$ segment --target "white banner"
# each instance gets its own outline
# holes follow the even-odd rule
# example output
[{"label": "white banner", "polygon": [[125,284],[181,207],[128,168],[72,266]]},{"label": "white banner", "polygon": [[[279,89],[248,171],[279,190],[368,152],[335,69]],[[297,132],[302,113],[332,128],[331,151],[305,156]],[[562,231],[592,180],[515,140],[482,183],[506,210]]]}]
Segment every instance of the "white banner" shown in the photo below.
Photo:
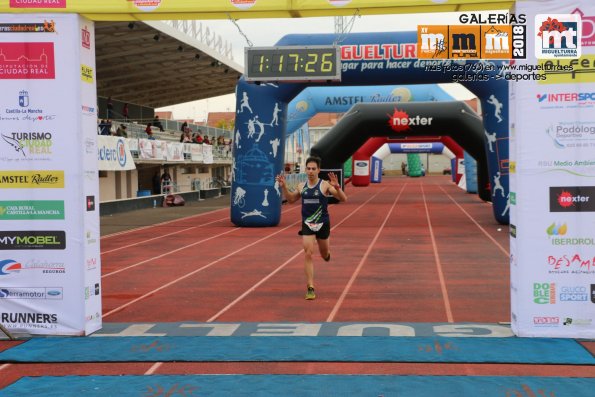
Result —
[{"label": "white banner", "polygon": [[131,152],[138,152],[139,150],[139,139],[135,138],[125,138],[126,144],[127,142],[128,147]]},{"label": "white banner", "polygon": [[134,169],[136,168],[128,145],[128,140],[122,137],[108,136],[104,136],[98,135],[97,140],[98,145],[97,152],[98,169],[104,171],[121,171]]},{"label": "white banner", "polygon": [[184,148],[184,144],[182,143],[171,142],[167,142],[166,147],[166,154],[167,152],[166,159],[169,161],[180,161],[178,162],[184,161],[184,155],[183,157]]},{"label": "white banner", "polygon": [[[512,329],[519,336],[595,338],[595,221],[595,111],[595,74],[592,69],[579,71],[586,64],[591,65],[595,59],[595,43],[592,39],[595,32],[590,24],[595,18],[595,4],[590,0],[572,0],[540,1],[517,1],[516,14],[527,14],[527,61],[517,64],[546,65],[534,57],[535,51],[554,46],[558,53],[564,53],[563,46],[579,46],[582,51],[580,58],[573,60],[550,60],[551,72],[546,71],[544,80],[525,80],[511,84],[511,103],[514,107],[511,128],[510,151],[511,167],[510,192],[511,226],[511,283]],[[548,14],[562,24],[569,40],[542,42],[537,27],[547,23]],[[572,43],[572,33],[581,30],[574,20],[579,13],[584,20],[582,37],[577,37]],[[571,63],[575,64],[571,69],[556,68]]]},{"label": "white banner", "polygon": [[1,94],[0,99],[0,160],[2,164],[1,175],[18,176],[0,184],[2,205],[11,208],[22,207],[27,209],[27,217],[17,210],[0,217],[0,290],[0,322],[10,331],[55,335],[84,335],[99,329],[101,325],[98,182],[97,163],[97,117],[95,77],[93,23],[72,14],[0,14],[0,21],[6,29],[0,34],[0,52],[3,56],[0,65]]},{"label": "white banner", "polygon": [[202,162],[203,160],[203,153],[202,144],[194,144],[193,146],[192,144],[190,148],[191,152],[191,160],[193,161]]},{"label": "white banner", "polygon": [[203,160],[204,164],[211,164],[214,162],[213,158],[213,154],[212,145],[204,144],[202,144],[203,154]]}]

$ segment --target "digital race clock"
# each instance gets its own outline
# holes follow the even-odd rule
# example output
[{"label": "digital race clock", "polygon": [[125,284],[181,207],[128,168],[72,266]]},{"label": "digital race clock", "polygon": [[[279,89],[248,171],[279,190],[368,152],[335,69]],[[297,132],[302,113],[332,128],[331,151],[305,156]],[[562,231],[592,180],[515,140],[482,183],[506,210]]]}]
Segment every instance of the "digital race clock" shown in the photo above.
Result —
[{"label": "digital race clock", "polygon": [[280,46],[278,47],[246,47],[245,52],[245,71],[244,76],[246,81],[266,82],[271,81],[341,81],[340,50],[338,46]]}]

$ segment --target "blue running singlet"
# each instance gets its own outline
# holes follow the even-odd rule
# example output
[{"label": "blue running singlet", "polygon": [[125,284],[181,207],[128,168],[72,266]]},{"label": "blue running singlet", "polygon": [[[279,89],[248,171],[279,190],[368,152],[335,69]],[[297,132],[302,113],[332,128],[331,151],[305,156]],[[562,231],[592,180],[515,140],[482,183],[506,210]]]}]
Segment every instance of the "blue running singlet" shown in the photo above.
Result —
[{"label": "blue running singlet", "polygon": [[314,187],[309,188],[307,180],[301,192],[302,204],[302,219],[313,231],[317,231],[323,224],[329,222],[328,205],[328,198],[322,193],[321,188],[322,179],[320,179]]}]

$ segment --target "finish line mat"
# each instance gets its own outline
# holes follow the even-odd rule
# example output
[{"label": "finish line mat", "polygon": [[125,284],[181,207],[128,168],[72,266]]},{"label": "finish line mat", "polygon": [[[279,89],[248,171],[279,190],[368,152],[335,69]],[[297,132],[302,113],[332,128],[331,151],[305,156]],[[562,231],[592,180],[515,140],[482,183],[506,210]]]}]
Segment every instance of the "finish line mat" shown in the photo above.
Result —
[{"label": "finish line mat", "polygon": [[595,378],[517,377],[499,376],[403,376],[381,375],[183,375],[153,375],[149,376],[98,376],[26,377],[0,391],[0,396],[87,397],[103,397],[110,396],[127,397],[150,396],[248,396],[252,397],[267,396],[372,396],[460,397],[465,396],[498,397],[509,396],[544,396],[567,397],[592,396],[595,389]]},{"label": "finish line mat", "polygon": [[0,362],[166,362],[171,361],[194,362],[411,362],[478,363],[526,363],[595,365],[595,357],[581,345],[572,339],[526,338],[477,338],[393,337],[273,337],[136,337],[66,338],[60,337],[34,338],[0,353]]}]

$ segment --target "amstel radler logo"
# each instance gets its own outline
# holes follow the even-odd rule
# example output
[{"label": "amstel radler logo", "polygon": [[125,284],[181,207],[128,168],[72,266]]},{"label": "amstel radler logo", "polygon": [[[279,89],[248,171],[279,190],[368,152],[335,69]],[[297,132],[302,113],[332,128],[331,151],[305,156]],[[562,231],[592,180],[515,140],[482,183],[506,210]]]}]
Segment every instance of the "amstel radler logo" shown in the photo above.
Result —
[{"label": "amstel radler logo", "polygon": [[65,179],[64,175],[64,171],[60,170],[25,171],[19,170],[13,170],[11,171],[0,171],[0,189],[29,188],[64,188]]}]

